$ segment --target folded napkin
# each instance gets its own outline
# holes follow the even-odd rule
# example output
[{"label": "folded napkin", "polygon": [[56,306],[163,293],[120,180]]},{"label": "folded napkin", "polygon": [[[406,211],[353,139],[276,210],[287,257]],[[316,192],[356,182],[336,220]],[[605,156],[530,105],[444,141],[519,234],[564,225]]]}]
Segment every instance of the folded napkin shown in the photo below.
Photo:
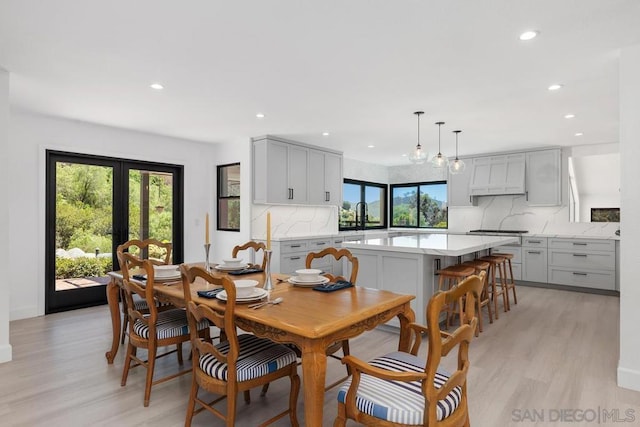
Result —
[{"label": "folded napkin", "polygon": [[230,275],[241,275],[258,273],[263,272],[263,270],[259,268],[244,268],[246,269],[232,271],[226,272]]},{"label": "folded napkin", "polygon": [[138,280],[145,281],[147,279],[146,275],[133,275],[132,278]]},{"label": "folded napkin", "polygon": [[313,287],[313,290],[324,292],[331,292],[346,288],[353,287],[352,283],[348,281],[339,280],[334,283],[329,282],[329,283],[324,284]]},{"label": "folded napkin", "polygon": [[197,291],[197,293],[200,297],[207,298],[215,298],[217,294],[224,290],[223,288],[216,288],[218,289],[208,290],[201,290]]}]

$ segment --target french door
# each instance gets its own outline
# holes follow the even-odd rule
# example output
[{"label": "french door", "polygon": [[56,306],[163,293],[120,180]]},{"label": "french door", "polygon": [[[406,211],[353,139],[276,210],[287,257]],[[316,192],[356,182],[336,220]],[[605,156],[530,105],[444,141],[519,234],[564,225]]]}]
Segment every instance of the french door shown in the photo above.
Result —
[{"label": "french door", "polygon": [[178,263],[183,261],[183,170],[182,166],[52,151],[47,151],[46,156],[46,273],[45,312],[50,313],[106,303],[105,285],[109,280],[106,272],[119,269],[115,250],[119,244],[134,238],[144,239],[149,238],[173,242],[173,262]]}]

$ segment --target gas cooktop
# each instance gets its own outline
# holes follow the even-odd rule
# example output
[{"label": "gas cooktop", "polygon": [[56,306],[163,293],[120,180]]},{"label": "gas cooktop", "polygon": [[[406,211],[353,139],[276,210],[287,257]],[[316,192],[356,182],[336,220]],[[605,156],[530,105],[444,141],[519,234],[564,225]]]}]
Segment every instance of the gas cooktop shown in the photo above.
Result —
[{"label": "gas cooktop", "polygon": [[473,233],[495,233],[514,234],[525,234],[529,232],[526,230],[505,230],[485,229],[478,229],[476,230],[471,230],[468,232]]}]

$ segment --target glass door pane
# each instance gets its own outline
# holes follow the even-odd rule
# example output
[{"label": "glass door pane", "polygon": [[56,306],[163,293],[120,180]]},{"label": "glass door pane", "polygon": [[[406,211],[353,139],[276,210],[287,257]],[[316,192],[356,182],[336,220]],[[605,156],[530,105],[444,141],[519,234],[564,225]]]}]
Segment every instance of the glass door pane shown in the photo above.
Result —
[{"label": "glass door pane", "polygon": [[[174,192],[173,183],[173,174],[169,173],[137,169],[129,169],[128,220],[128,239],[138,239],[142,240],[152,238],[164,242],[173,242],[173,196]],[[162,258],[162,254],[148,254],[154,258]]]},{"label": "glass door pane", "polygon": [[367,228],[384,226],[385,222],[384,216],[386,211],[385,202],[385,189],[383,188],[372,186],[365,186],[365,201],[367,208],[365,218],[365,227]]},{"label": "glass door pane", "polygon": [[343,185],[343,202],[341,210],[340,208],[339,229],[352,229],[356,227],[356,208],[361,199],[361,184],[345,183]]}]

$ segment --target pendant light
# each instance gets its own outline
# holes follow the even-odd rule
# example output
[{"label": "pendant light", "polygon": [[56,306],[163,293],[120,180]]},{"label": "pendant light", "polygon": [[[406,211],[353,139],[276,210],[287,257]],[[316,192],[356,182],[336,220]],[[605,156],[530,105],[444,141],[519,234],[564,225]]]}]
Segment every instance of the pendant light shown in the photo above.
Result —
[{"label": "pendant light", "polygon": [[417,144],[414,151],[409,155],[409,159],[412,163],[417,164],[422,164],[426,161],[428,157],[428,153],[422,149],[420,142],[420,116],[425,113],[421,111],[413,112],[417,117]]},{"label": "pendant light", "polygon": [[446,123],[442,122],[437,122],[434,124],[438,125],[438,154],[434,155],[434,156],[431,160],[432,166],[435,168],[445,168],[448,164],[448,160],[446,156],[441,153],[440,145],[440,134],[441,126]]},{"label": "pendant light", "polygon": [[458,157],[458,135],[463,131],[459,130],[454,130],[453,133],[455,134],[456,140],[456,155],[455,160],[449,163],[449,170],[451,174],[458,174],[462,173],[465,169],[466,166],[464,161],[460,160]]}]

